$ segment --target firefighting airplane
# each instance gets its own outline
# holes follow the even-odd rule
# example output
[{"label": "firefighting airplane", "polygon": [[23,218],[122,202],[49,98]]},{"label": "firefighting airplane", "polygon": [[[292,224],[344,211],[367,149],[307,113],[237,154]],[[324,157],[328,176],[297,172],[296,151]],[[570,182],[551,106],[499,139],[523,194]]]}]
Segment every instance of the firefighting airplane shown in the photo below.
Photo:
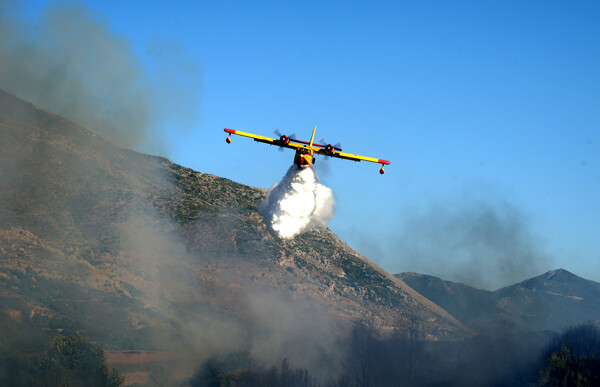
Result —
[{"label": "firefighting airplane", "polygon": [[374,158],[351,154],[342,152],[342,148],[329,144],[325,145],[316,143],[314,141],[316,125],[313,130],[310,142],[303,141],[292,138],[282,134],[279,139],[275,139],[236,130],[225,128],[224,131],[229,134],[225,141],[231,144],[231,134],[234,134],[251,138],[258,142],[261,142],[286,148],[295,149],[295,153],[294,162],[299,169],[308,167],[315,163],[314,155],[319,154],[325,156],[341,158],[358,162],[363,160],[375,163],[381,164],[380,174],[384,174],[384,165],[389,165],[390,161]]}]

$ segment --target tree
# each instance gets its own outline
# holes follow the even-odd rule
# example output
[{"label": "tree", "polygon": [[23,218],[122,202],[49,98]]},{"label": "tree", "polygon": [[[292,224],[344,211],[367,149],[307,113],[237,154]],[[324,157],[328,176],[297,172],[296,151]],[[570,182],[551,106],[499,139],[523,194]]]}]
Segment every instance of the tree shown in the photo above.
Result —
[{"label": "tree", "polygon": [[550,355],[547,360],[546,365],[540,372],[539,384],[542,386],[597,386],[600,382],[600,361],[593,356],[583,356],[579,358],[575,358],[567,347],[563,346],[558,350]]},{"label": "tree", "polygon": [[102,347],[91,343],[78,332],[67,336],[60,335],[54,338],[39,359],[39,380],[41,386],[101,386],[105,387],[120,386],[125,380],[119,371],[107,367],[104,363],[104,352]]},{"label": "tree", "polygon": [[557,386],[568,385],[567,382],[573,379],[572,371],[573,361],[569,350],[565,345],[561,349],[551,354],[546,363],[546,366],[540,372],[539,384],[542,386]]},{"label": "tree", "polygon": [[211,357],[205,362],[195,374],[190,381],[191,387],[221,387],[221,376],[224,371],[224,365],[214,357]]},{"label": "tree", "polygon": [[191,387],[316,387],[317,383],[315,379],[311,377],[307,370],[300,368],[296,369],[292,367],[287,359],[283,359],[281,366],[281,371],[274,365],[269,368],[265,368],[251,356],[249,352],[244,351],[229,354],[220,358],[212,357],[202,364],[190,380]]}]

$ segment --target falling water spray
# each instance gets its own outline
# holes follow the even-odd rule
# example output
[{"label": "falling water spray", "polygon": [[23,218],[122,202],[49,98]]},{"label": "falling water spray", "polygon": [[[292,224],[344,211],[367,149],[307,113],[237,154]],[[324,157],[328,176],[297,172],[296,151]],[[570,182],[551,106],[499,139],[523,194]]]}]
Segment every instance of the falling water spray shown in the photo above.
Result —
[{"label": "falling water spray", "polygon": [[318,227],[326,228],[334,214],[334,206],[335,202],[332,190],[321,184],[313,168],[298,169],[295,165],[292,165],[282,180],[274,185],[270,190],[265,199],[259,206],[259,210],[264,219],[267,226],[272,233],[281,238],[290,239],[299,234]]}]

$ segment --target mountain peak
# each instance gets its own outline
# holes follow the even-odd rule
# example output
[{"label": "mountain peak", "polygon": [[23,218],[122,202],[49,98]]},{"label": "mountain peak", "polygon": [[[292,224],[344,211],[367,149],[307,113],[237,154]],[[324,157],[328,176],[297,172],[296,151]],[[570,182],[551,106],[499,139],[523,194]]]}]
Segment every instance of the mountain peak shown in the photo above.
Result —
[{"label": "mountain peak", "polygon": [[558,268],[560,269],[551,270],[542,275],[549,280],[555,278],[555,277],[559,278],[564,277],[578,277],[570,272],[562,268]]},{"label": "mountain peak", "polygon": [[597,303],[600,298],[600,283],[582,278],[564,269],[552,270],[533,278],[492,292],[473,288],[462,284],[445,281],[435,277],[416,273],[403,273],[396,275],[414,289],[446,310],[462,323],[478,332],[497,332],[505,329],[527,331],[546,330],[559,331],[573,325],[600,320],[600,308]]},{"label": "mountain peak", "polygon": [[542,286],[546,287],[551,286],[555,286],[559,284],[568,284],[583,283],[588,281],[564,269],[561,268],[557,269],[551,270],[543,274],[524,281],[519,285],[529,288],[533,288]]},{"label": "mountain peak", "polygon": [[539,276],[527,280],[502,290],[519,288],[526,289],[533,292],[537,292],[559,297],[567,297],[579,300],[585,299],[590,300],[594,299],[600,295],[600,283],[582,278],[562,268],[549,271]]}]

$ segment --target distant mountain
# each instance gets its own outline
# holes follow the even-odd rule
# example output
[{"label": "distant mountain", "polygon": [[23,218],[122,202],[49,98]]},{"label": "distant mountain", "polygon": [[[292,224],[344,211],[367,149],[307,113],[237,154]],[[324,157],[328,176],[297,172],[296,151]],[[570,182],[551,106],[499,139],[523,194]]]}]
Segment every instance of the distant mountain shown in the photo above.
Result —
[{"label": "distant mountain", "polygon": [[395,275],[402,280],[418,292],[443,308],[460,321],[470,321],[478,317],[484,311],[491,312],[491,292],[485,290],[481,290],[461,283],[457,283],[443,280],[437,277],[417,273],[408,272]]},{"label": "distant mountain", "polygon": [[595,322],[600,320],[600,283],[581,278],[563,269],[549,271],[542,275],[496,291],[497,303],[505,312],[505,316],[512,316],[516,323],[525,326],[529,326],[558,331],[570,326],[587,322]]},{"label": "distant mountain", "polygon": [[446,310],[461,322],[479,332],[486,332],[502,330],[531,331],[540,331],[549,330],[559,332],[573,325],[600,321],[600,283],[581,278],[563,269],[557,269],[514,285],[494,291],[481,290],[463,284],[445,281],[435,277],[416,273],[403,273],[395,275],[423,295]]},{"label": "distant mountain", "polygon": [[438,306],[351,249],[327,229],[314,230],[290,241],[278,240],[268,232],[256,208],[267,192],[177,165],[164,158],[145,155],[117,147],[72,122],[0,90],[0,301],[4,307],[0,317],[0,346],[26,342],[65,330],[79,330],[110,348],[168,350],[174,347],[200,353],[275,343],[296,348],[333,342],[342,328],[354,321],[364,320],[381,330],[417,330],[429,339],[461,338],[467,333],[462,324]]}]

